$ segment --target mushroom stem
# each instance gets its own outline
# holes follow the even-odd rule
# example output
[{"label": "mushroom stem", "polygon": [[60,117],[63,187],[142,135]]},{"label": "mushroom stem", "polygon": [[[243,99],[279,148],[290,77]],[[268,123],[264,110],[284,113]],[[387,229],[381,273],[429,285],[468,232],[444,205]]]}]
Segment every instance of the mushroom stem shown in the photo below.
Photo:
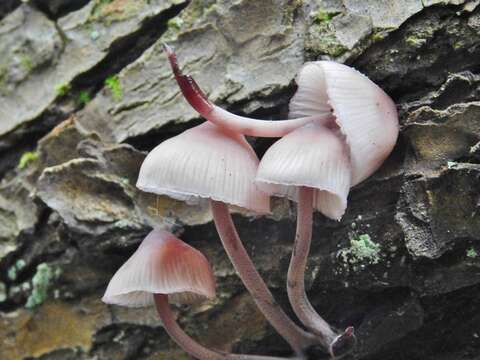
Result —
[{"label": "mushroom stem", "polygon": [[309,301],[305,291],[304,275],[312,238],[314,189],[307,187],[299,187],[298,192],[298,197],[297,224],[296,235],[287,277],[287,289],[289,300],[296,315],[307,328],[315,334],[319,336],[321,342],[329,351],[332,357],[340,357],[352,351],[356,341],[353,327],[348,327],[343,334],[336,333],[330,326],[315,310]]},{"label": "mushroom stem", "polygon": [[262,313],[275,329],[290,345],[297,354],[302,356],[304,350],[316,342],[315,338],[310,334],[299,327],[288,317],[276,302],[267,286],[256,269],[253,263],[245,249],[239,237],[229,211],[227,205],[222,202],[211,200],[210,201],[214,221],[224,247],[234,267]]},{"label": "mushroom stem", "polygon": [[226,358],[223,355],[206,348],[199,344],[182,330],[176,321],[168,302],[168,295],[162,294],[154,294],[154,298],[157,311],[163,323],[164,328],[172,339],[183,349],[192,356],[202,360],[222,360]]},{"label": "mushroom stem", "polygon": [[219,352],[206,348],[198,343],[182,330],[176,321],[169,304],[168,299],[168,295],[164,294],[153,294],[157,311],[165,329],[171,338],[184,350],[191,355],[201,360],[280,360],[284,358],[275,357],[252,355],[232,354]]},{"label": "mushroom stem", "polygon": [[323,344],[328,347],[338,334],[335,333],[330,326],[314,309],[307,297],[305,290],[304,276],[307,261],[309,254],[312,235],[312,225],[313,203],[314,189],[307,187],[299,187],[299,192],[296,235],[287,277],[287,291],[290,302],[295,313],[304,325],[315,334],[319,335]]},{"label": "mushroom stem", "polygon": [[194,109],[207,120],[221,127],[246,135],[261,137],[281,137],[301,126],[316,120],[322,124],[326,124],[333,119],[331,112],[327,112],[313,116],[310,116],[287,120],[261,120],[235,115],[211,103],[195,81],[191,76],[183,74],[180,70],[174,50],[166,44],[163,44],[177,82],[185,98]]}]

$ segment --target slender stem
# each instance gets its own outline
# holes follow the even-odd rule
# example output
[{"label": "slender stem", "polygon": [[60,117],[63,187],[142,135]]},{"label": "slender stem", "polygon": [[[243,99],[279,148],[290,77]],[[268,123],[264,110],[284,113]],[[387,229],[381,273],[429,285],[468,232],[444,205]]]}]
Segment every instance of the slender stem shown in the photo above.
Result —
[{"label": "slender stem", "polygon": [[226,359],[224,355],[208,349],[199,344],[182,330],[177,323],[168,303],[168,295],[160,294],[154,294],[154,298],[157,311],[163,323],[165,329],[171,338],[184,350],[191,355],[201,360],[221,360]]},{"label": "slender stem", "polygon": [[163,323],[165,329],[171,338],[184,350],[191,355],[201,360],[281,360],[284,358],[275,357],[252,355],[248,355],[224,353],[208,349],[198,343],[182,330],[176,321],[168,302],[168,295],[162,294],[153,294],[157,311]]},{"label": "slender stem", "polygon": [[278,120],[274,121],[268,120],[260,120],[236,115],[224,110],[210,102],[193,78],[188,75],[184,75],[180,70],[174,50],[166,44],[162,44],[166,53],[176,80],[185,98],[196,111],[205,118],[217,125],[245,135],[261,137],[281,137],[301,126],[313,121],[317,121],[327,125],[333,118],[331,112],[326,112],[315,116],[311,116],[287,120]]},{"label": "slender stem", "polygon": [[313,203],[314,189],[306,187],[299,187],[297,226],[295,241],[287,277],[287,289],[289,300],[296,315],[306,327],[314,333],[320,336],[322,342],[327,348],[338,335],[333,331],[329,325],[314,309],[308,299],[305,291],[304,274],[309,253],[312,235],[312,225]]},{"label": "slender stem", "polygon": [[307,328],[319,337],[319,339],[328,350],[333,358],[339,358],[351,352],[354,348],[356,343],[356,339],[353,327],[349,327],[341,334],[336,333],[330,326],[315,310],[309,301],[305,291],[304,275],[311,244],[313,221],[313,209],[314,189],[307,187],[299,187],[297,223],[296,235],[287,277],[287,289],[289,300],[296,315]]},{"label": "slender stem", "polygon": [[281,137],[298,128],[311,122],[317,122],[324,126],[334,120],[330,113],[319,114],[319,115],[286,120],[262,120],[245,117],[233,114],[215,105],[213,105],[212,111],[200,115],[217,125],[245,135],[260,137]]},{"label": "slender stem", "polygon": [[239,237],[228,209],[227,205],[221,202],[210,200],[211,207],[215,224],[225,249],[232,263],[247,289],[252,296],[260,310],[275,329],[291,346],[297,354],[301,355],[305,349],[316,342],[314,337],[300,328],[287,316],[274,299],[270,291],[259,274],[244,247]]}]

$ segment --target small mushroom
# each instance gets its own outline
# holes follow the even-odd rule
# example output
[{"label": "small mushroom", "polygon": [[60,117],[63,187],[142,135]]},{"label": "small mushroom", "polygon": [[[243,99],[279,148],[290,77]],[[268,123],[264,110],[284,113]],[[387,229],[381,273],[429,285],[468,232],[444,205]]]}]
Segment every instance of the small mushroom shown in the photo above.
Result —
[{"label": "small mushroom", "polygon": [[352,166],[352,187],[367,178],[377,170],[392,151],[396,143],[399,131],[398,115],[395,104],[392,100],[381,88],[360,72],[348,66],[333,61],[318,61],[305,64],[297,76],[298,89],[289,105],[289,117],[294,118],[308,116],[324,111],[326,106],[330,106],[334,121],[344,136],[349,149]]},{"label": "small mushroom", "polygon": [[289,343],[298,355],[313,342],[312,336],[297,326],[276,303],[271,293],[254,266],[239,237],[226,204],[232,204],[259,213],[269,212],[269,197],[257,188],[254,181],[259,161],[254,151],[242,135],[217,126],[208,121],[161,143],[148,154],[141,167],[137,187],[142,190],[190,202],[194,202],[200,199],[209,199],[215,223],[224,247],[237,272],[260,309],[270,323]]},{"label": "small mushroom", "polygon": [[202,299],[211,299],[215,297],[215,280],[210,265],[202,253],[182,241],[169,232],[161,230],[153,230],[146,237],[134,253],[116,272],[109,283],[102,300],[109,304],[131,307],[144,307],[154,305],[154,294],[169,296],[170,300],[177,303],[190,303]]},{"label": "small mushroom", "polygon": [[298,202],[299,188],[304,187],[316,189],[313,193],[313,206],[328,217],[338,220],[342,217],[347,206],[347,198],[352,181],[352,174],[349,150],[338,127],[333,123],[328,126],[323,126],[316,123],[310,123],[288,134],[273,144],[264,155],[260,163],[256,177],[256,182],[259,188],[270,195],[287,197]]},{"label": "small mushroom", "polygon": [[137,183],[137,187],[144,191],[168,196],[194,205],[202,199],[211,199],[215,201],[224,202],[260,213],[270,213],[270,202],[269,197],[259,190],[254,182],[259,160],[255,153],[243,135],[220,128],[207,121],[163,142],[151,151],[142,164]]},{"label": "small mushroom", "polygon": [[288,134],[274,144],[262,158],[257,175],[257,181],[261,189],[272,195],[286,196],[298,202],[297,229],[294,248],[288,273],[287,287],[289,299],[296,314],[307,327],[322,338],[332,356],[338,356],[347,352],[356,343],[352,327],[347,328],[342,335],[337,334],[331,328],[312,307],[306,295],[304,285],[304,273],[312,236],[312,212],[314,208],[332,219],[340,220],[347,206],[347,198],[350,187],[356,185],[377,170],[394,147],[398,134],[398,121],[395,105],[385,93],[367,78],[354,70],[343,65],[330,62],[317,62],[305,65],[297,79],[299,89],[290,103],[290,113],[292,117],[310,115],[323,110],[326,103],[332,106],[334,117],[327,123],[312,122]]},{"label": "small mushroom", "polygon": [[272,195],[285,196],[298,202],[297,229],[296,236],[287,278],[287,289],[290,302],[295,313],[308,329],[319,336],[321,341],[333,356],[339,356],[337,349],[347,353],[345,347],[336,345],[339,340],[347,344],[346,337],[352,338],[348,345],[354,345],[353,328],[349,328],[344,334],[337,334],[323,318],[318,314],[310,303],[305,292],[304,274],[310,247],[312,234],[312,219],[313,207],[328,217],[339,220],[347,208],[347,198],[351,183],[352,173],[348,148],[338,128],[334,123],[327,127],[314,123],[310,123],[288,134],[271,146],[261,160],[256,180],[261,189]]},{"label": "small mushroom", "polygon": [[153,230],[143,241],[137,250],[120,268],[113,276],[102,299],[105,303],[131,307],[142,307],[155,305],[164,327],[167,332],[177,344],[194,357],[203,360],[275,360],[280,358],[264,356],[232,354],[208,349],[198,343],[183,331],[178,324],[168,302],[179,303],[190,303],[215,298],[215,281],[213,273],[208,261],[203,254],[166,231],[158,230]]}]

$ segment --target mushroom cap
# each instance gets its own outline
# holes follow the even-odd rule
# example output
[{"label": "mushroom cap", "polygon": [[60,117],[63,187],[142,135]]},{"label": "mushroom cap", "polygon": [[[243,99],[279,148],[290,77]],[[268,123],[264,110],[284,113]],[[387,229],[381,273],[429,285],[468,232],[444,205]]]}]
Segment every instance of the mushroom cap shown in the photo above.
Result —
[{"label": "mushroom cap", "polygon": [[179,303],[190,303],[215,297],[215,279],[208,261],[202,253],[182,241],[169,232],[158,230],[152,230],[131,257],[119,268],[110,281],[102,299],[105,303],[131,307],[142,307],[154,305],[153,294],[167,294],[172,302]]},{"label": "mushroom cap", "polygon": [[328,107],[332,111],[336,122],[345,136],[349,147],[353,173],[352,178],[352,187],[365,179],[377,170],[392,150],[396,142],[399,130],[398,117],[396,106],[388,95],[379,87],[364,75],[352,68],[342,64],[330,61],[318,61],[304,64],[297,77],[298,90],[291,101],[289,117],[294,118],[324,113]]},{"label": "mushroom cap", "polygon": [[328,217],[339,220],[344,213],[347,205],[347,198],[351,182],[351,166],[347,148],[338,129],[325,127],[316,123],[310,123],[286,135],[271,146],[261,160],[256,180],[260,189],[272,195],[285,196],[295,201],[298,199],[298,187],[303,186],[314,188],[314,207]]},{"label": "mushroom cap", "polygon": [[161,143],[150,152],[141,166],[137,187],[141,190],[167,196],[190,203],[196,203],[202,198],[208,198],[234,205],[260,213],[270,213],[270,206],[269,197],[259,190],[254,182],[259,160],[252,148],[246,140],[244,136],[216,126],[208,122],[203,123]]}]

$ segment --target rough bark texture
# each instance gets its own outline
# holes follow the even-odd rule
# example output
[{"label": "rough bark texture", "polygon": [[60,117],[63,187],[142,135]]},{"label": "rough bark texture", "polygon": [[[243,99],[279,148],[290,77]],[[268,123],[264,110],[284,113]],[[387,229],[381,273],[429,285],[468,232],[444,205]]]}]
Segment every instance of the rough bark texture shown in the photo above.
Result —
[{"label": "rough bark texture", "polygon": [[[9,0],[0,3],[0,359],[184,359],[188,357],[169,340],[152,310],[131,310],[103,305],[99,300],[111,275],[130,254],[153,225],[179,232],[184,240],[203,251],[212,262],[218,281],[218,299],[194,308],[178,308],[179,322],[204,345],[237,352],[288,356],[290,350],[264,321],[226,259],[207,208],[193,208],[175,201],[142,193],[134,187],[144,153],[165,139],[201,121],[181,97],[171,74],[160,42],[167,41],[176,48],[182,66],[195,77],[214,102],[236,112],[266,119],[285,116],[296,73],[305,61],[328,57],[360,69],[389,93],[400,107],[401,135],[393,154],[377,174],[351,191],[347,213],[340,223],[315,215],[313,252],[309,262],[307,290],[315,307],[338,328],[355,325],[359,339],[356,360],[443,360],[480,359],[480,10],[479,1],[441,0],[311,0],[202,0],[96,0],[86,1],[38,0],[27,3]],[[288,311],[285,280],[295,227],[294,205],[278,200],[272,217],[253,218],[239,213],[234,217],[249,252],[282,306]],[[253,140],[260,155],[271,141]],[[311,358],[327,357],[319,352]]]}]

